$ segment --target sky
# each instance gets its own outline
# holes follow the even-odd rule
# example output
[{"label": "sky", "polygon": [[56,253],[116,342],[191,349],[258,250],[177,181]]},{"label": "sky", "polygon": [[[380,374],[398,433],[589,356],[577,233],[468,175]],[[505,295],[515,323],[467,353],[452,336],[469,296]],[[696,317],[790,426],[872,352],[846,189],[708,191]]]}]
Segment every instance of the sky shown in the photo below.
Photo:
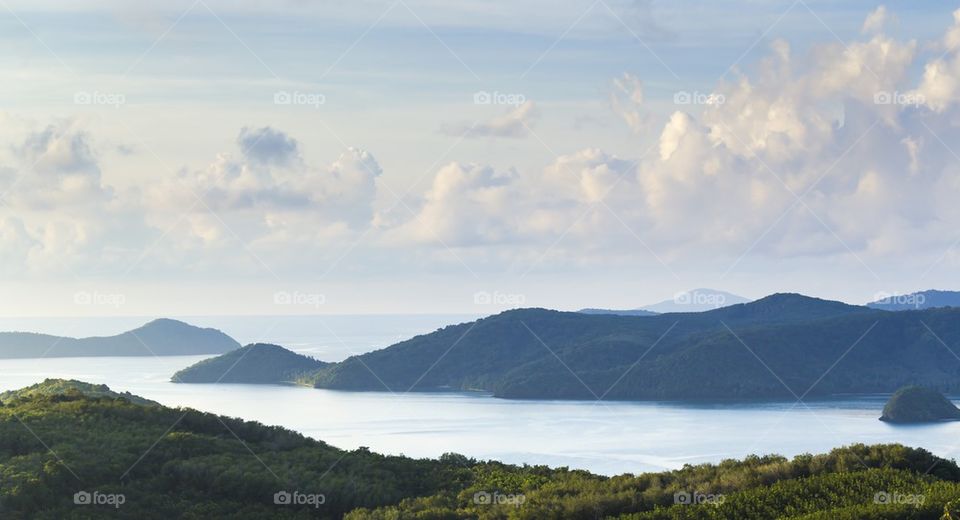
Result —
[{"label": "sky", "polygon": [[574,1],[482,2],[397,0],[352,2],[187,0],[152,6],[109,0],[76,3],[5,0],[0,10],[0,287],[2,316],[173,315],[355,313],[490,313],[517,306],[632,308],[670,298],[682,291],[705,286],[755,298],[776,292],[795,292],[856,303],[929,288],[960,289],[953,276],[960,261],[960,110],[960,5],[909,2],[741,1]]}]

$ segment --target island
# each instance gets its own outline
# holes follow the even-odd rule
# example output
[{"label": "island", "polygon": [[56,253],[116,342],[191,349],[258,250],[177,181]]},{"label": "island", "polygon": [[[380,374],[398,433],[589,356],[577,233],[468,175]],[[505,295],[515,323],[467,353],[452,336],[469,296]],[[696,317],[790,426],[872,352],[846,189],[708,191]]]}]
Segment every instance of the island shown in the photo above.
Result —
[{"label": "island", "polygon": [[507,399],[635,400],[715,400],[816,398],[853,393],[890,393],[908,384],[935,386],[949,392],[960,392],[960,369],[949,351],[939,346],[930,330],[945,338],[960,338],[960,308],[938,308],[896,313],[789,293],[708,311],[637,316],[567,312],[538,308],[514,309],[474,321],[449,326],[332,364],[316,361],[272,345],[252,354],[242,350],[195,365],[173,377],[179,382],[294,383],[335,390],[404,392],[415,391],[480,391]]},{"label": "island", "polygon": [[511,310],[475,321],[451,326],[333,364],[318,371],[312,378],[315,387],[340,390],[405,392],[479,389],[505,399],[641,400],[790,399],[803,394],[814,399],[849,393],[890,393],[907,384],[953,384],[947,391],[960,391],[960,372],[951,353],[936,344],[926,325],[942,337],[960,337],[960,309],[929,309],[900,314],[795,294],[774,294],[755,301],[702,312],[677,313],[638,317],[564,312],[532,308]]},{"label": "island", "polygon": [[106,356],[162,356],[219,354],[233,350],[241,345],[235,340],[217,329],[197,327],[174,319],[157,319],[135,329],[112,336],[78,338],[64,337],[28,332],[0,332],[0,359],[17,358],[89,357]]},{"label": "island", "polygon": [[917,386],[909,386],[900,389],[894,393],[884,407],[880,420],[885,422],[905,424],[960,420],[960,410],[949,400],[943,395],[935,390]]},{"label": "island", "polygon": [[178,383],[234,383],[257,384],[294,384],[304,377],[326,367],[327,363],[296,353],[277,345],[262,343],[248,345],[216,357],[201,361],[174,374],[171,380]]}]

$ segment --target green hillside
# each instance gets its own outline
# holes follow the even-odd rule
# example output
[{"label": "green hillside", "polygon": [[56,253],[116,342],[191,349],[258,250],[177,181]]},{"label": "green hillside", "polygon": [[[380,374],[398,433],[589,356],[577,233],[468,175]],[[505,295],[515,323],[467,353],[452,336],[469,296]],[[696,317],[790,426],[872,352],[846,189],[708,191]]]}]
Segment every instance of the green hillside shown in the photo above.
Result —
[{"label": "green hillside", "polygon": [[40,397],[61,396],[75,396],[79,395],[91,397],[111,399],[123,399],[135,404],[154,406],[160,406],[157,402],[140,397],[127,392],[120,393],[110,390],[108,386],[103,384],[97,385],[75,380],[54,379],[48,378],[42,382],[21,389],[0,393],[0,402],[8,403]]},{"label": "green hillside", "polygon": [[[68,388],[66,392],[19,391],[0,406],[0,516],[13,519],[116,518],[213,518],[488,519],[705,518],[754,519],[783,518],[902,518],[939,519],[947,507],[958,512],[960,469],[953,461],[940,459],[923,450],[894,445],[845,447],[824,455],[803,455],[790,460],[774,455],[658,473],[605,477],[568,469],[483,462],[452,454],[434,460],[378,455],[365,449],[344,451],[284,429],[196,411],[136,404],[103,388],[78,382],[46,381],[46,389]],[[907,499],[920,496],[922,504]]]}]

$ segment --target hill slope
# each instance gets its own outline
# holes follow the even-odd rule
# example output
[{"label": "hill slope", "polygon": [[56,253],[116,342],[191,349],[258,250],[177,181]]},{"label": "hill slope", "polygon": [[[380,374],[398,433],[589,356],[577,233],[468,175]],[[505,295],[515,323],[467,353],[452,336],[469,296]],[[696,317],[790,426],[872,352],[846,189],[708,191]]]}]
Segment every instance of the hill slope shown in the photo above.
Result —
[{"label": "hill slope", "polygon": [[268,384],[291,383],[306,375],[323,368],[329,364],[296,353],[276,345],[258,343],[249,345],[216,357],[204,360],[178,372],[172,378],[172,382],[185,383],[241,383]]},{"label": "hill slope", "polygon": [[[958,512],[960,470],[954,462],[936,457],[925,451],[896,445],[845,447],[824,455],[803,455],[790,460],[775,455],[688,467],[675,471],[608,478],[581,471],[481,462],[451,453],[436,460],[377,455],[366,450],[344,451],[284,429],[196,411],[134,404],[127,400],[70,393],[52,394],[21,392],[22,397],[0,405],[0,500],[4,518],[58,519],[63,518],[306,518],[368,520],[392,518],[555,518],[559,519],[630,518],[723,518],[748,520],[774,518],[905,518],[935,518],[944,511]],[[876,501],[877,493],[920,493],[925,499],[920,506]],[[708,504],[689,505],[676,497],[699,498],[703,493],[719,498]]]},{"label": "hill slope", "polygon": [[75,380],[54,379],[48,378],[42,382],[20,389],[0,393],[0,402],[8,403],[40,397],[61,396],[84,396],[96,398],[117,399],[124,399],[134,404],[150,406],[160,406],[157,402],[140,397],[127,392],[120,393],[110,390],[107,385],[97,385]]},{"label": "hill slope", "polygon": [[71,338],[23,332],[0,332],[0,358],[69,357],[108,356],[150,356],[219,354],[238,348],[239,343],[216,329],[196,327],[176,320],[159,319],[118,335],[105,337]]},{"label": "hill slope", "polygon": [[677,313],[647,317],[592,315],[535,309],[521,309],[446,328],[321,369],[313,378],[317,387],[356,390],[390,390],[483,389],[506,398],[637,399],[790,398],[864,392],[891,392],[906,384],[922,384],[946,390],[960,389],[960,363],[939,342],[960,343],[960,309],[936,309],[906,313],[892,313],[792,294],[777,294],[752,302],[699,313]]}]

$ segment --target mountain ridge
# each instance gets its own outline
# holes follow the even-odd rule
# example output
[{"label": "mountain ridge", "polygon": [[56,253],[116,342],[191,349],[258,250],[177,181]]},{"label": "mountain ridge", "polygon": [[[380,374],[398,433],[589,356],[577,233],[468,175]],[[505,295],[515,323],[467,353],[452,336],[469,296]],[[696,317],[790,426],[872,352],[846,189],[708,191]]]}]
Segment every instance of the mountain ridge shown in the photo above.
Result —
[{"label": "mountain ridge", "polygon": [[518,399],[631,400],[715,400],[816,398],[849,393],[891,393],[905,385],[923,385],[943,391],[960,391],[960,364],[940,342],[960,343],[960,309],[940,308],[906,312],[891,312],[793,293],[776,293],[754,301],[707,311],[643,316],[595,315],[538,308],[513,309],[470,322],[450,325],[337,363],[324,364],[315,370],[301,366],[294,379],[289,375],[265,377],[254,382],[309,384],[318,388],[357,391],[391,391],[481,390],[502,398]]}]

